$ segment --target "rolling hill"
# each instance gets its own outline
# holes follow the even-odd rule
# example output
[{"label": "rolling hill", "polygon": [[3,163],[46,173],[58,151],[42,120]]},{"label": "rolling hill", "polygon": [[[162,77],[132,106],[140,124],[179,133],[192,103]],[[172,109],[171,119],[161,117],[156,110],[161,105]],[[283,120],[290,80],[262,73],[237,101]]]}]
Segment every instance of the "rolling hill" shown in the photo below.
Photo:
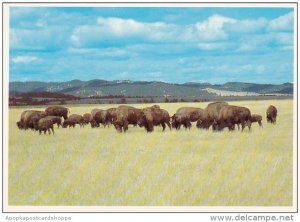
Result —
[{"label": "rolling hill", "polygon": [[93,80],[85,81],[78,80],[74,80],[63,82],[40,82],[36,81],[20,82],[9,82],[9,90],[10,96],[20,93],[29,93],[44,92],[61,93],[78,97],[105,96],[113,95],[117,96],[121,95],[131,97],[147,97],[151,96],[156,97],[165,97],[172,96],[176,97],[197,96],[207,96],[215,94],[216,90],[231,92],[242,92],[250,95],[255,94],[286,94],[293,95],[293,84],[291,83],[277,84],[279,85],[271,84],[261,84],[237,82],[230,82],[223,84],[198,83],[192,82],[181,84],[175,84],[157,81],[141,81],[119,80],[111,81],[97,79]]}]

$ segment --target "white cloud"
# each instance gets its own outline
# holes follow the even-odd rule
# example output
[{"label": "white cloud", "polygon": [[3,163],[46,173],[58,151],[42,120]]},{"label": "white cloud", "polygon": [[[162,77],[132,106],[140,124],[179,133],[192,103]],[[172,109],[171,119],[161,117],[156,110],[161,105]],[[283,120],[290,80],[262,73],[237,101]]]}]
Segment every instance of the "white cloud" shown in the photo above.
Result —
[{"label": "white cloud", "polygon": [[294,17],[294,13],[292,12],[289,13],[284,15],[270,21],[268,26],[267,29],[267,30],[272,31],[289,31],[293,30]]},{"label": "white cloud", "polygon": [[264,18],[259,18],[255,20],[235,20],[234,22],[228,23],[224,25],[225,30],[229,32],[244,33],[252,33],[260,31],[264,29],[265,29],[268,24],[268,21]]},{"label": "white cloud", "polygon": [[196,23],[195,26],[198,33],[198,35],[201,40],[209,41],[213,41],[227,38],[227,35],[223,29],[224,25],[228,23],[234,23],[237,21],[236,20],[231,18],[225,17],[218,15],[213,15],[203,22]]},{"label": "white cloud", "polygon": [[177,26],[170,24],[166,24],[162,22],[148,23],[144,23],[136,21],[132,19],[108,18],[97,18],[97,25],[91,25],[79,26],[74,29],[71,37],[71,41],[74,45],[78,47],[82,47],[87,45],[92,46],[94,45],[109,44],[109,42],[117,43],[117,40],[128,41],[134,41],[131,39],[142,41],[151,41],[160,42],[172,39],[177,31]]},{"label": "white cloud", "polygon": [[29,63],[37,60],[39,58],[32,56],[17,56],[13,58],[12,57],[12,61],[15,63]]},{"label": "white cloud", "polygon": [[205,42],[206,43],[200,43],[197,45],[199,49],[208,50],[224,49],[226,49],[227,45],[226,43],[222,42],[213,43],[209,43]]}]

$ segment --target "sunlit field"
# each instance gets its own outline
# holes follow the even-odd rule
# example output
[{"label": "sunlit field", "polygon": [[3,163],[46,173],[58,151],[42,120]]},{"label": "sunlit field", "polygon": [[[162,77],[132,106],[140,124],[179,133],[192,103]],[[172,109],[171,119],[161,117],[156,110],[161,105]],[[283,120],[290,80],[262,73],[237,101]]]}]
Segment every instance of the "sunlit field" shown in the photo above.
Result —
[{"label": "sunlit field", "polygon": [[[263,115],[263,128],[259,127],[257,123],[253,123],[251,133],[246,128],[244,132],[239,131],[229,132],[226,128],[222,133],[196,129],[195,122],[190,130],[181,129],[180,131],[166,129],[163,133],[161,127],[156,127],[153,133],[148,133],[142,128],[130,126],[126,133],[118,133],[113,126],[96,128],[92,129],[90,126],[65,129],[55,127],[55,135],[44,134],[40,135],[36,131],[26,130],[19,130],[16,125],[23,110],[31,108],[10,108],[9,115],[9,205],[64,205],[73,206],[77,205],[94,206],[291,206],[293,197],[292,193],[293,173],[293,100],[275,100],[271,101],[252,101],[230,102],[230,104],[245,106],[253,113]],[[191,106],[205,108],[208,103],[166,103],[159,105],[173,115],[178,108],[184,106]],[[89,105],[87,106],[69,106],[71,113],[82,114],[89,112],[94,108],[104,108],[114,107],[118,105]],[[275,105],[278,110],[277,125],[272,125],[266,122],[266,109],[271,104]],[[134,104],[135,107],[145,107],[153,104]],[[33,109],[44,110],[45,106]]]}]

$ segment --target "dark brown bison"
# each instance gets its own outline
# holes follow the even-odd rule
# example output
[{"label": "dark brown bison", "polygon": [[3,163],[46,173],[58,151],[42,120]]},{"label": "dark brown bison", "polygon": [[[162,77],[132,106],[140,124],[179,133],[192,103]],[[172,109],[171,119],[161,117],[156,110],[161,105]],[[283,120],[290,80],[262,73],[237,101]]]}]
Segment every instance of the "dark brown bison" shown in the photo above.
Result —
[{"label": "dark brown bison", "polygon": [[176,130],[180,130],[181,125],[183,125],[187,130],[187,128],[190,129],[192,125],[188,115],[184,113],[175,113],[171,118],[171,124],[172,128],[175,128]]},{"label": "dark brown bison", "polygon": [[25,129],[25,130],[29,128],[32,129],[34,129],[35,126],[39,120],[40,119],[48,115],[46,113],[42,111],[32,110],[27,110],[23,112],[22,113],[20,119],[21,120],[17,122],[17,125],[19,129]]},{"label": "dark brown bison", "polygon": [[45,135],[47,130],[48,131],[50,135],[51,133],[50,129],[51,129],[54,136],[54,132],[53,123],[51,119],[52,118],[49,118],[45,117],[40,119],[35,127],[35,129],[39,131],[39,135],[43,131]]},{"label": "dark brown bison", "polygon": [[100,127],[100,124],[104,124],[102,125],[106,126],[106,116],[107,112],[106,110],[98,109],[93,109],[91,112],[91,116],[90,120],[91,126],[92,128],[96,127]]},{"label": "dark brown bison", "polygon": [[207,106],[203,111],[203,115],[201,115],[196,124],[197,128],[208,129],[218,117],[220,111],[222,107],[228,105],[228,103],[226,102],[214,102],[207,105]]},{"label": "dark brown bison", "polygon": [[251,122],[254,123],[254,122],[258,122],[259,126],[262,127],[262,116],[261,115],[253,114],[251,116]]},{"label": "dark brown bison", "polygon": [[179,108],[176,113],[183,113],[187,115],[189,118],[191,123],[192,122],[196,122],[203,114],[203,109],[194,107],[181,107],[183,108]]},{"label": "dark brown bison", "polygon": [[251,113],[249,109],[245,107],[241,107],[237,106],[227,105],[228,106],[223,106],[220,110],[217,120],[214,120],[213,126],[213,130],[222,130],[226,127],[228,127],[230,131],[235,129],[235,124],[241,124],[242,126],[242,132],[247,125],[249,129],[250,132],[251,126]]},{"label": "dark brown bison", "polygon": [[106,116],[105,121],[107,125],[112,124],[113,124],[113,123],[117,118],[117,114],[116,112],[117,108],[110,108],[106,110],[107,112],[106,111]]},{"label": "dark brown bison", "polygon": [[68,119],[66,119],[63,123],[63,128],[67,128],[65,127],[69,126],[69,129],[72,125],[73,127],[74,128],[76,124],[80,125],[80,127],[84,127],[84,123],[83,118],[81,115],[75,114],[71,114],[73,115],[70,115]]},{"label": "dark brown bison", "polygon": [[126,132],[128,129],[128,125],[131,124],[135,126],[137,125],[139,116],[141,115],[142,110],[140,109],[135,108],[131,106],[124,105],[120,105],[116,110],[116,119],[113,123],[113,124],[117,131],[122,132],[122,131]]},{"label": "dark brown bison", "polygon": [[91,114],[89,113],[85,113],[83,116],[83,123],[86,125],[90,123],[91,119]]},{"label": "dark brown bison", "polygon": [[170,117],[169,114],[166,110],[155,107],[149,107],[143,109],[138,121],[138,125],[141,127],[144,126],[147,131],[147,132],[151,132],[154,130],[154,126],[156,126],[160,125],[163,127],[163,131],[166,129],[166,123],[171,131]]},{"label": "dark brown bison", "polygon": [[267,122],[269,122],[275,124],[276,124],[277,112],[277,110],[275,106],[271,105],[270,105],[267,110],[266,113]]},{"label": "dark brown bison", "polygon": [[68,117],[68,113],[70,113],[69,109],[65,107],[59,106],[51,106],[47,108],[46,107],[45,112],[46,112],[48,116],[59,116],[64,118],[65,121]]}]

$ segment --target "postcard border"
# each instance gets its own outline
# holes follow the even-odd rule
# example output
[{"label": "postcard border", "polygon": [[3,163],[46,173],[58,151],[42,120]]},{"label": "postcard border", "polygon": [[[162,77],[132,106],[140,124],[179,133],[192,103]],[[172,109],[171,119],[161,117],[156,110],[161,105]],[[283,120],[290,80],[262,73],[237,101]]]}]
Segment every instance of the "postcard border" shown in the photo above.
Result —
[{"label": "postcard border", "polygon": [[[2,213],[73,213],[135,213],[201,213],[199,214],[206,213],[249,213],[298,213],[298,205],[299,201],[298,196],[298,172],[298,111],[298,50],[298,2],[252,2],[248,1],[244,2],[198,2],[194,1],[180,2],[158,2],[154,1],[144,2],[127,1],[121,2],[52,2],[31,2],[2,2]],[[116,7],[121,7],[120,4],[156,4],[160,5],[165,4],[198,4],[196,5],[207,4],[211,5],[218,4],[249,4],[260,5],[264,4],[277,5],[295,5],[293,9],[297,11],[296,16],[297,24],[293,24],[296,29],[296,34],[295,38],[294,49],[296,46],[294,62],[296,66],[296,74],[294,70],[294,80],[296,77],[296,82],[294,82],[294,91],[296,94],[296,98],[294,92],[294,97],[293,100],[296,104],[296,119],[297,121],[295,125],[296,127],[296,153],[293,155],[296,155],[296,173],[292,174],[296,175],[296,206],[290,206],[286,208],[290,208],[296,207],[296,211],[227,211],[160,211],[89,211],[22,211],[5,211],[4,206],[4,123],[3,125],[4,117],[4,79],[4,49],[3,51],[4,43],[4,5],[10,5],[12,4],[30,4],[51,5],[64,4],[68,5],[80,4],[84,5],[95,4],[99,5],[108,4],[116,4]],[[269,208],[273,209],[275,207],[269,207],[259,206],[254,208]],[[124,206],[111,206],[107,208],[119,207],[120,208],[128,208]],[[93,207],[97,207],[95,206],[82,206],[79,208]],[[225,208],[237,208],[234,206],[222,207]],[[166,208],[163,206],[157,206],[153,208]],[[138,206],[135,208],[143,208],[148,206]],[[39,206],[49,208],[54,206]],[[247,206],[237,206],[243,208],[247,208]],[[174,207],[175,208],[180,208],[184,206],[178,206]],[[18,208],[23,208],[26,206],[18,206]],[[73,208],[76,206],[63,206]],[[212,206],[211,208],[220,207],[218,206]],[[294,205],[294,197],[293,195],[293,203]],[[188,207],[193,208],[193,205]],[[294,195],[294,187],[293,188],[293,193]],[[284,208],[286,207],[277,207],[280,208]],[[201,205],[196,207],[202,207]],[[173,208],[171,205],[170,208]],[[34,208],[35,206],[31,206]]]}]

